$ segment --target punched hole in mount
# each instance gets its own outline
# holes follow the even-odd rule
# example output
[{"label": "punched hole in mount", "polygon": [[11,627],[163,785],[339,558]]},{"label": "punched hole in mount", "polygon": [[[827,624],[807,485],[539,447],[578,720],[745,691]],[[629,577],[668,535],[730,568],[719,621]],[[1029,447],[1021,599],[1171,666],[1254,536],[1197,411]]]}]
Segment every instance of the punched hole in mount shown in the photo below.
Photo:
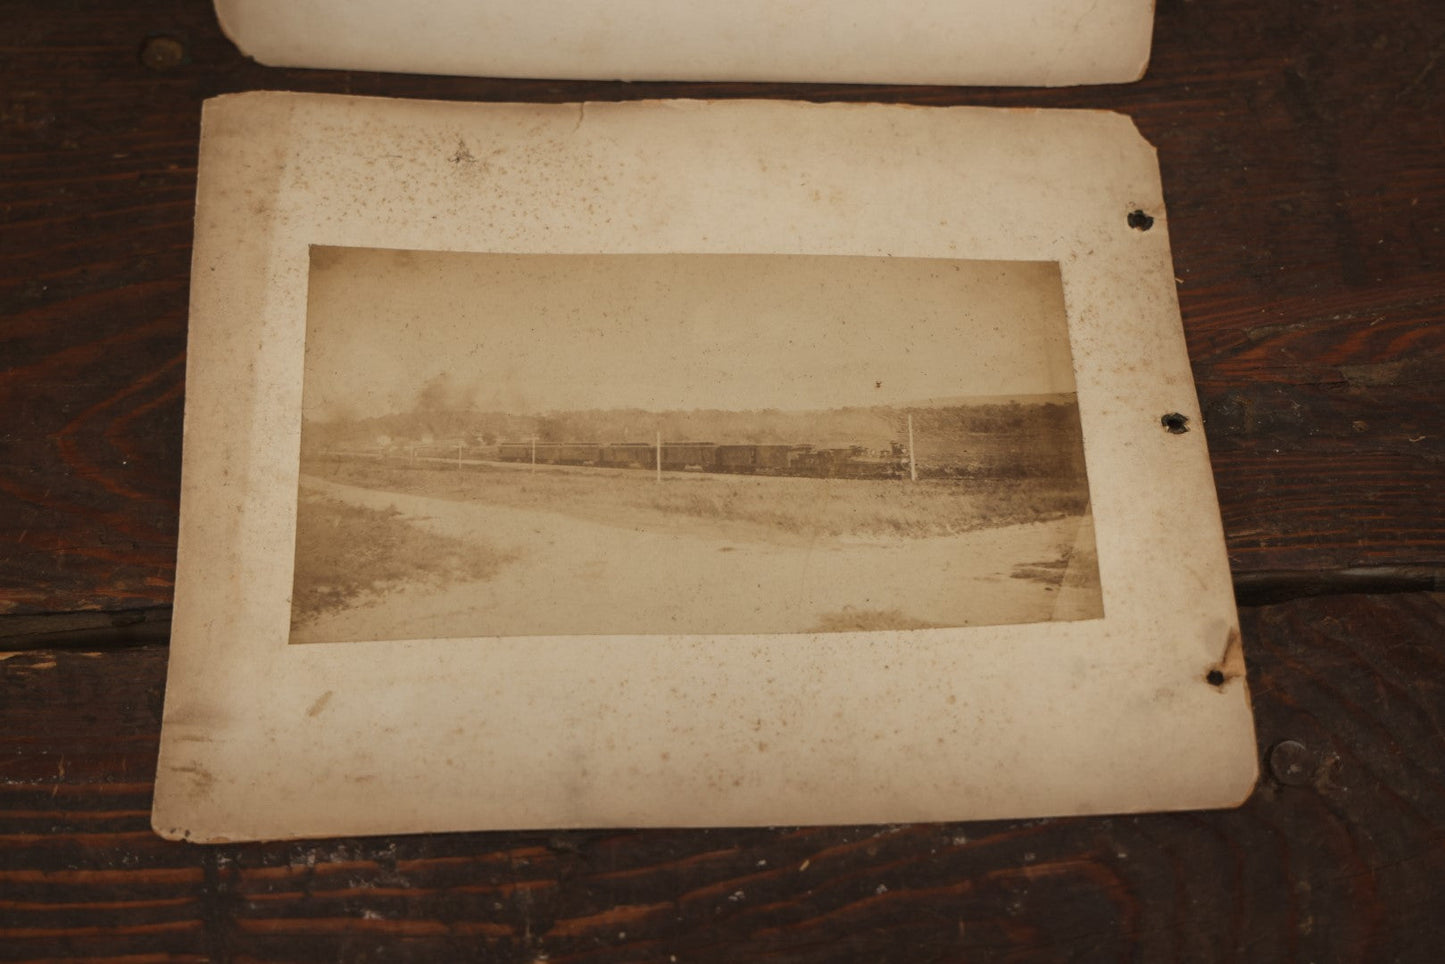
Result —
[{"label": "punched hole in mount", "polygon": [[1172,434],[1185,434],[1188,430],[1188,417],[1180,413],[1175,412],[1171,412],[1161,416],[1160,423],[1165,429]]},{"label": "punched hole in mount", "polygon": [[1140,231],[1147,231],[1151,229],[1154,223],[1154,218],[1141,209],[1136,209],[1127,215],[1127,222],[1130,227]]},{"label": "punched hole in mount", "polygon": [[1207,673],[1205,678],[1207,683],[1212,686],[1218,687],[1222,686],[1226,682],[1226,678],[1223,672],[1218,669],[1212,669]]}]

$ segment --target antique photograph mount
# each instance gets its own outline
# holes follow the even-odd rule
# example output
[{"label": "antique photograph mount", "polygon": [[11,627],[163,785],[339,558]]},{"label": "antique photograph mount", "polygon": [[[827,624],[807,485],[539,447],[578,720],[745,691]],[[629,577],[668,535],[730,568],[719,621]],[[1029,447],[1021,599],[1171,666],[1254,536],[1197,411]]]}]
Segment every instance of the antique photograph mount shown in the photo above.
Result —
[{"label": "antique photograph mount", "polygon": [[1157,160],[1127,118],[1112,113],[745,102],[487,105],[258,92],[208,101],[202,138],[192,292],[176,608],[153,824],[164,836],[201,841],[504,828],[873,823],[1219,807],[1241,802],[1256,778],[1253,729],[1219,513],[1179,318]]}]

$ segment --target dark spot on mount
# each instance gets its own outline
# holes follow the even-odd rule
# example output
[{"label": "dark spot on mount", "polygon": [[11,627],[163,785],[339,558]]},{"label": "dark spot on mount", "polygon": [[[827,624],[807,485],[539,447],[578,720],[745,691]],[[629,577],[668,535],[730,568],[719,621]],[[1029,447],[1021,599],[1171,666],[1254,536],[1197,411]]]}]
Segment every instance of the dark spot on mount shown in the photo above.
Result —
[{"label": "dark spot on mount", "polygon": [[464,140],[459,138],[456,151],[447,159],[452,163],[458,165],[476,163],[476,158],[466,145]]},{"label": "dark spot on mount", "polygon": [[1128,214],[1127,218],[1127,222],[1130,227],[1140,231],[1147,231],[1151,229],[1154,223],[1154,218],[1146,213],[1141,209],[1136,209]]}]

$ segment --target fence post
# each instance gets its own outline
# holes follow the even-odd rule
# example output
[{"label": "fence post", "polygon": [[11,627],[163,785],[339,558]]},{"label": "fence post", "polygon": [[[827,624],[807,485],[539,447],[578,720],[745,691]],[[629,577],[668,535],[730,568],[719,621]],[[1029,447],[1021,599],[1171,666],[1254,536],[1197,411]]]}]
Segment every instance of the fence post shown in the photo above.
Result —
[{"label": "fence post", "polygon": [[917,474],[914,450],[914,441],[913,422],[911,413],[907,415],[908,433],[909,464],[911,481],[917,482]]}]

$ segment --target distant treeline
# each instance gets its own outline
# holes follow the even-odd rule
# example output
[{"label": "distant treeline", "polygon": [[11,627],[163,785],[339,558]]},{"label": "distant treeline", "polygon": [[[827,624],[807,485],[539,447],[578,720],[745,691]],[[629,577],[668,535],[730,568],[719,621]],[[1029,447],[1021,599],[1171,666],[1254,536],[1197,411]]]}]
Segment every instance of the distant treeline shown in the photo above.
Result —
[{"label": "distant treeline", "polygon": [[912,415],[916,457],[921,465],[950,466],[970,475],[1075,477],[1083,474],[1082,440],[1076,404],[1070,397],[1063,401],[990,403],[909,407],[876,406],[807,411],[754,410],[748,411],[701,410],[653,412],[638,409],[566,411],[533,416],[467,411],[422,411],[360,419],[304,423],[302,452],[318,454],[329,449],[378,449],[417,444],[461,442],[469,448],[488,447],[504,441],[542,441],[651,442],[659,431],[666,441],[704,441],[722,444],[809,444],[821,447],[862,446],[871,450],[887,450],[892,443],[907,441],[907,419]]}]

